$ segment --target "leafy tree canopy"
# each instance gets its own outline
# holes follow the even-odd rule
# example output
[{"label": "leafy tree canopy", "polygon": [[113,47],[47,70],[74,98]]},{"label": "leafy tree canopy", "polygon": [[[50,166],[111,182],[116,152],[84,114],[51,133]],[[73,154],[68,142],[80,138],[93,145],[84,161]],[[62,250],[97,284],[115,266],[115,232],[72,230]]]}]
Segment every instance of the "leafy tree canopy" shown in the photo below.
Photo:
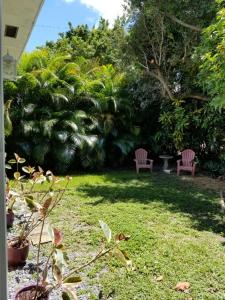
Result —
[{"label": "leafy tree canopy", "polygon": [[[198,79],[199,84],[208,95],[212,101],[212,104],[218,107],[225,107],[225,9],[223,6],[218,12],[215,21],[209,26],[204,30],[201,43],[197,49],[196,53],[194,58],[200,60],[199,72]],[[223,2],[219,1],[220,6]]]}]

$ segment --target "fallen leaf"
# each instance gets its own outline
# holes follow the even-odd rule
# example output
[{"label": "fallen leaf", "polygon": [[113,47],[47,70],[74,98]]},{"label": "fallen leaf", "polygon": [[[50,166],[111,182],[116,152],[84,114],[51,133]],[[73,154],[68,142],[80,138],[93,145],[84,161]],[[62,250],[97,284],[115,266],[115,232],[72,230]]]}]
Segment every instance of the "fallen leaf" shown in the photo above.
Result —
[{"label": "fallen leaf", "polygon": [[186,292],[190,287],[190,283],[188,282],[178,282],[175,288],[176,291]]},{"label": "fallen leaf", "polygon": [[161,282],[163,280],[163,276],[161,275],[162,276],[158,276],[156,279],[157,282]]}]

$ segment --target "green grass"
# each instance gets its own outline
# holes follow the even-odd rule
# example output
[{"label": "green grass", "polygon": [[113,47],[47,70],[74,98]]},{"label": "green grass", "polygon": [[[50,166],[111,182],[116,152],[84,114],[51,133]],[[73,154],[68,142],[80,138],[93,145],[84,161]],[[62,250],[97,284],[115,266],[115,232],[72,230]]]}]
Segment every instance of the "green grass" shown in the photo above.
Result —
[{"label": "green grass", "polygon": [[[81,261],[87,261],[97,250],[102,237],[102,233],[98,224],[99,219],[104,220],[111,228],[114,233],[122,232],[132,237],[124,246],[129,253],[136,267],[135,271],[128,273],[116,259],[104,259],[87,269],[87,282],[94,286],[84,286],[86,290],[80,293],[88,293],[88,299],[97,299],[94,290],[96,286],[100,287],[104,295],[113,294],[111,299],[122,300],[147,299],[156,300],[189,299],[225,299],[225,250],[223,234],[225,228],[218,203],[218,195],[212,192],[201,190],[173,175],[165,175],[158,173],[151,175],[143,172],[138,178],[134,172],[127,171],[111,172],[101,175],[86,175],[74,176],[67,194],[52,216],[52,220],[64,233],[64,242],[72,259],[71,266],[79,265]],[[178,281],[187,281],[192,285],[188,294],[175,291],[174,288]],[[157,282],[156,277],[163,275],[163,281]]]}]

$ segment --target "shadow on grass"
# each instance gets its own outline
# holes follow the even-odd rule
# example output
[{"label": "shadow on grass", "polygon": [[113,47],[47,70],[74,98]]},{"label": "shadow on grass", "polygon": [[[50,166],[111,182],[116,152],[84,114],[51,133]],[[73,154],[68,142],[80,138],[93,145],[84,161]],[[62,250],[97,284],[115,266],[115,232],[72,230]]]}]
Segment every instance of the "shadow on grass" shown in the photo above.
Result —
[{"label": "shadow on grass", "polygon": [[98,198],[98,201],[88,203],[86,204],[95,206],[108,203],[113,203],[113,204],[122,202],[129,203],[139,203],[147,205],[153,202],[160,202],[166,204],[166,209],[176,212],[182,212],[193,220],[193,227],[199,230],[203,230],[212,231],[216,233],[221,233],[225,232],[225,227],[220,211],[218,196],[215,192],[207,192],[193,186],[193,184],[182,181],[181,177],[178,177],[171,175],[170,176],[158,173],[151,175],[147,175],[145,174],[137,176],[131,172],[124,172],[118,173],[113,172],[105,175],[105,182],[101,185],[84,185],[78,189],[88,196]]}]

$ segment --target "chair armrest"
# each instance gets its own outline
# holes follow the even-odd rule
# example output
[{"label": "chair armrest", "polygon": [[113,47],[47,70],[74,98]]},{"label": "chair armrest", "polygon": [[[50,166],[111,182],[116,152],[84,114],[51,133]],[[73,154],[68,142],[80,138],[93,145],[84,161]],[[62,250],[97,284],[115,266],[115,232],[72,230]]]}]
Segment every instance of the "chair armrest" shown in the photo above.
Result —
[{"label": "chair armrest", "polygon": [[152,159],[146,159],[146,161],[154,162],[153,161]]}]

